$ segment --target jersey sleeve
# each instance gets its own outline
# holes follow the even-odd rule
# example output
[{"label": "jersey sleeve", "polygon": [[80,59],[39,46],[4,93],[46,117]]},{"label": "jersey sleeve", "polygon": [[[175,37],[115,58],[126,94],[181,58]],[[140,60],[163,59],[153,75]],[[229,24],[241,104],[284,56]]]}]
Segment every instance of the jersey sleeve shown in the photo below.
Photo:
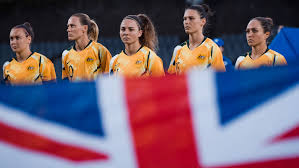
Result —
[{"label": "jersey sleeve", "polygon": [[219,47],[217,46],[213,46],[211,49],[211,67],[217,71],[224,71],[222,72],[226,71],[225,66],[223,60],[223,58],[222,53]]},{"label": "jersey sleeve", "polygon": [[237,59],[236,63],[235,64],[235,68],[236,70],[240,69],[240,65],[241,63],[245,58],[245,56],[239,56]]},{"label": "jersey sleeve", "polygon": [[56,81],[56,75],[54,65],[51,60],[47,58],[42,56],[41,58],[42,60],[41,65],[40,69],[41,68],[42,81]]},{"label": "jersey sleeve", "polygon": [[102,45],[102,49],[100,50],[101,54],[100,52],[101,56],[100,59],[101,59],[100,61],[102,65],[101,66],[101,72],[105,73],[109,73],[109,67],[110,61],[112,57],[111,54],[108,49],[103,46]]},{"label": "jersey sleeve", "polygon": [[165,74],[163,66],[163,63],[161,58],[155,55],[153,55],[153,56],[149,62],[150,66],[149,64],[149,72],[151,76],[164,76]]},{"label": "jersey sleeve", "polygon": [[3,64],[3,79],[6,80],[7,80],[7,76],[5,70],[6,66],[10,63],[7,61]]},{"label": "jersey sleeve", "polygon": [[276,55],[278,56],[274,56],[274,61],[273,62],[274,66],[278,66],[287,65],[287,62],[284,56],[280,55]]},{"label": "jersey sleeve", "polygon": [[114,71],[113,72],[113,68],[117,59],[118,55],[118,54],[113,57],[112,58],[110,61],[109,66],[109,74],[112,75]]},{"label": "jersey sleeve", "polygon": [[62,54],[62,79],[64,79],[68,77],[68,72],[66,68],[67,67],[66,64],[66,56],[68,52],[66,49]]},{"label": "jersey sleeve", "polygon": [[176,68],[175,67],[177,55],[179,54],[181,50],[179,50],[183,47],[181,46],[176,46],[173,52],[173,53],[170,63],[168,70],[168,73],[171,74],[175,73],[176,72]]}]

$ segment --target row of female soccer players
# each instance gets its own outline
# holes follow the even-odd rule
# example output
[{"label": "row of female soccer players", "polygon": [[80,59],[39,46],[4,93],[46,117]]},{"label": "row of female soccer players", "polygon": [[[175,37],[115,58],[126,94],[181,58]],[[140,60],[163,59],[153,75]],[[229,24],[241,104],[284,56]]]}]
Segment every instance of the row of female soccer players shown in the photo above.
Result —
[{"label": "row of female soccer players", "polygon": [[[154,26],[149,18],[143,14],[126,16],[122,21],[120,27],[120,37],[125,47],[123,51],[112,58],[110,52],[102,44],[97,43],[98,33],[98,25],[85,14],[78,13],[71,16],[68,21],[67,26],[68,40],[74,41],[74,45],[62,53],[62,79],[67,79],[71,81],[86,80],[94,80],[99,74],[108,73],[134,77],[145,76],[164,76],[164,70],[161,58],[157,56],[155,52],[157,48],[157,37]],[[187,41],[175,47],[171,61],[168,69],[168,73],[173,74],[180,74],[185,72],[194,67],[202,69],[206,69],[210,67],[218,71],[226,71],[225,67],[220,49],[210,38],[204,36],[203,32],[211,12],[208,6],[204,4],[187,7],[184,12],[183,23],[185,31],[190,37]],[[15,26],[10,33],[10,43],[12,50],[16,53],[16,57],[4,64],[3,71],[4,79],[10,84],[44,82],[56,80],[55,70],[52,62],[44,56],[30,50],[30,45],[34,37],[30,24],[27,23]],[[247,41],[252,50],[244,56],[240,56],[235,64],[236,69],[257,68],[261,66],[266,66],[287,65],[286,60],[282,55],[267,48],[267,40],[270,35],[273,23],[271,18],[257,17],[250,20],[247,26],[246,31]]]}]

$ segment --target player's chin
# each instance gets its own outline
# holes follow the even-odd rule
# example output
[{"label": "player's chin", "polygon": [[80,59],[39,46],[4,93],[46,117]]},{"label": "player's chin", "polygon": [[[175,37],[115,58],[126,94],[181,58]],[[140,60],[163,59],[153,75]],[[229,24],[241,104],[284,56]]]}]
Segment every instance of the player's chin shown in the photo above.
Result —
[{"label": "player's chin", "polygon": [[68,35],[68,40],[71,41],[75,40],[73,37],[69,36]]},{"label": "player's chin", "polygon": [[252,47],[256,45],[255,43],[251,41],[247,41],[248,45],[248,46]]},{"label": "player's chin", "polygon": [[191,29],[185,29],[185,33],[189,34],[193,33],[189,30]]}]

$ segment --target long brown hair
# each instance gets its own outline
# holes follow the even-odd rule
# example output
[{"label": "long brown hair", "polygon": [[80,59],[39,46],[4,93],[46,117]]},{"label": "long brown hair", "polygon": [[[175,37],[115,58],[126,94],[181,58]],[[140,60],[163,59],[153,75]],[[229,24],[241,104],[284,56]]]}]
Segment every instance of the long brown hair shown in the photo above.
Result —
[{"label": "long brown hair", "polygon": [[78,17],[80,21],[81,25],[87,25],[88,27],[88,32],[87,30],[88,38],[91,40],[96,41],[98,40],[99,30],[99,29],[95,21],[91,19],[90,18],[87,14],[81,13],[77,13],[72,15],[72,16]]},{"label": "long brown hair", "polygon": [[126,16],[123,20],[125,19],[129,19],[134,20],[136,21],[139,27],[143,32],[141,36],[139,39],[140,44],[147,47],[156,52],[158,49],[158,40],[156,31],[154,26],[151,20],[147,15],[143,14],[140,14],[136,15],[130,15]]}]

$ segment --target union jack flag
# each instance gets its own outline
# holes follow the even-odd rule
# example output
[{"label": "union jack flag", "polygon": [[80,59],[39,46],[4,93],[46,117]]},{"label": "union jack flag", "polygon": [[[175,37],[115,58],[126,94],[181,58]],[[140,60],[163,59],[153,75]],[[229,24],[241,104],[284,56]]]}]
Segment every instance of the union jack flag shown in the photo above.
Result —
[{"label": "union jack flag", "polygon": [[20,86],[16,87],[0,86],[0,168],[33,167],[66,168],[70,167],[89,168],[116,168],[120,167],[135,168],[232,168],[299,168],[299,110],[297,109],[299,97],[299,68],[280,67],[281,68],[221,73],[193,71],[185,75],[146,79],[100,78],[96,82],[76,83],[63,83],[38,86]]}]

